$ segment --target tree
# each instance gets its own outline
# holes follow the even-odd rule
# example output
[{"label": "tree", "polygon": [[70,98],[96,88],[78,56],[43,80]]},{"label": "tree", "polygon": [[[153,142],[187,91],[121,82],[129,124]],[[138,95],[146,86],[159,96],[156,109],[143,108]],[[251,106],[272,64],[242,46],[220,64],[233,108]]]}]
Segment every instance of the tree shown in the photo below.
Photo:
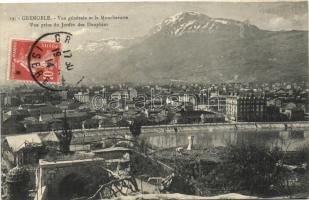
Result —
[{"label": "tree", "polygon": [[62,132],[61,132],[58,134],[57,135],[59,139],[60,151],[65,154],[70,152],[70,145],[72,137],[72,131],[69,127],[68,122],[67,124],[66,109],[64,112],[63,127]]},{"label": "tree", "polygon": [[274,187],[272,186],[281,184],[283,180],[286,180],[288,172],[280,163],[284,156],[284,152],[277,148],[271,148],[254,144],[246,144],[233,145],[229,146],[222,162],[205,177],[205,182],[207,182],[208,187],[215,188],[213,187],[221,188],[229,192],[238,192],[247,193],[253,195],[268,195],[279,194],[271,188]]},{"label": "tree", "polygon": [[147,124],[147,119],[143,116],[142,115],[137,117],[134,120],[129,123],[129,128],[131,133],[134,137],[138,137],[141,133],[141,129],[143,125]]}]

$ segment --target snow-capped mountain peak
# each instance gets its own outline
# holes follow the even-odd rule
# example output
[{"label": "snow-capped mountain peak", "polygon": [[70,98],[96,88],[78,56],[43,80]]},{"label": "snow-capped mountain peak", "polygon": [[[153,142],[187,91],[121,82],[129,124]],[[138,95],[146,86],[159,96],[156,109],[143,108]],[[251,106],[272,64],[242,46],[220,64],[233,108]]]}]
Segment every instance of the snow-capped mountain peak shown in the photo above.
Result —
[{"label": "snow-capped mountain peak", "polygon": [[76,49],[78,51],[83,51],[92,52],[99,51],[97,52],[106,51],[117,51],[122,49],[125,48],[127,42],[131,40],[133,40],[129,38],[106,38],[96,41],[91,41],[84,44],[80,44]]},{"label": "snow-capped mountain peak", "polygon": [[103,40],[100,40],[107,45],[112,49],[117,50],[124,48],[124,47],[119,40],[115,39],[107,39]]},{"label": "snow-capped mountain peak", "polygon": [[177,13],[177,14],[170,17],[164,20],[163,22],[165,25],[174,24],[184,21],[191,18],[195,19],[201,17],[207,17],[207,16],[197,12],[193,12],[189,11],[190,12],[183,12]]},{"label": "snow-capped mountain peak", "polygon": [[234,20],[217,18],[212,18],[204,14],[196,12],[190,12],[182,12],[167,18],[161,23],[156,25],[151,31],[151,34],[155,34],[159,32],[172,35],[179,36],[183,35],[184,33],[193,32],[207,32],[210,34],[215,32],[223,28],[236,29],[241,32],[243,32],[245,27],[250,27],[249,26],[253,27],[257,30],[257,27],[250,25],[246,23]]}]

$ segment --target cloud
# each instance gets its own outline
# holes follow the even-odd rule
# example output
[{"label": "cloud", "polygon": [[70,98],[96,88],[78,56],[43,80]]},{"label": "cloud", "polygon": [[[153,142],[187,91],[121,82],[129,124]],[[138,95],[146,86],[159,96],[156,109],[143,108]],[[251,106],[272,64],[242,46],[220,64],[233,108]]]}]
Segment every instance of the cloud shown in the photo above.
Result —
[{"label": "cloud", "polygon": [[286,30],[288,29],[293,30],[291,29],[298,30],[307,30],[308,28],[308,14],[298,15],[294,14],[296,15],[291,15],[290,17],[276,16],[274,16],[270,17],[268,26],[269,25],[273,30]]},{"label": "cloud", "polygon": [[277,3],[273,3],[269,5],[263,6],[261,9],[261,11],[268,14],[275,15],[283,17],[288,18],[296,14],[301,15],[307,14],[308,12],[308,3],[307,1],[304,1],[300,2],[293,2]]},{"label": "cloud", "polygon": [[75,31],[71,31],[72,34],[75,35],[82,35],[86,33],[88,33],[86,32],[90,29],[82,28],[80,29],[79,29]]},{"label": "cloud", "polygon": [[270,19],[269,24],[269,25],[275,29],[283,29],[283,27],[288,26],[289,21],[282,17],[274,17]]}]

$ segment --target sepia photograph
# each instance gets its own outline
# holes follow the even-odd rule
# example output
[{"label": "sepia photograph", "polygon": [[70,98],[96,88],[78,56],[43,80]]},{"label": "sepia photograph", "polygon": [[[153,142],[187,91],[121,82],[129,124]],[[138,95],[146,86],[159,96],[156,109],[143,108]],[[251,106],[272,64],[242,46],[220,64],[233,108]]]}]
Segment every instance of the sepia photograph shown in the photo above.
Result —
[{"label": "sepia photograph", "polygon": [[308,37],[308,0],[256,0],[156,1],[129,2],[54,2],[0,3],[0,102],[1,170],[1,200],[101,200],[105,199],[130,200],[164,200],[185,199],[196,200],[219,199],[309,199],[309,96]]}]

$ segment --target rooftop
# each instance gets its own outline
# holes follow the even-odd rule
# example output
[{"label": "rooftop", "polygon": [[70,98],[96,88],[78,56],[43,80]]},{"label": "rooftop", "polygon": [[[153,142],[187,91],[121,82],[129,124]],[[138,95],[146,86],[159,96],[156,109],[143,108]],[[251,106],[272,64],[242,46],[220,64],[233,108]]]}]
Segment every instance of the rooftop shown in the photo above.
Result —
[{"label": "rooftop", "polygon": [[42,144],[42,142],[38,134],[34,133],[32,134],[25,134],[21,135],[7,136],[5,140],[6,140],[8,144],[13,151],[14,152],[16,152],[26,147],[31,146],[41,146]]}]

